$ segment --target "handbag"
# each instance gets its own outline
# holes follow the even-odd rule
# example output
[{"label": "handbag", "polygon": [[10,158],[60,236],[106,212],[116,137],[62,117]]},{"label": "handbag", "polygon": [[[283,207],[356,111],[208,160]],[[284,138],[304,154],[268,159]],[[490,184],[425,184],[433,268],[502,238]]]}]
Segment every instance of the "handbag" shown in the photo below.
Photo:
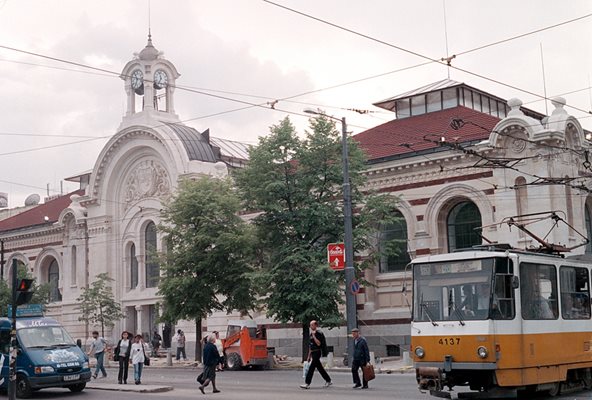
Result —
[{"label": "handbag", "polygon": [[144,365],[146,366],[150,366],[150,358],[147,357],[145,351],[143,343],[142,345],[142,349],[144,356]]},{"label": "handbag", "polygon": [[373,380],[375,378],[375,374],[373,365],[369,363],[362,367],[362,371],[364,380],[368,382],[369,381]]},{"label": "handbag", "polygon": [[203,374],[204,376],[203,372],[198,375],[196,380],[198,381],[202,386],[205,381],[204,378]]},{"label": "handbag", "polygon": [[115,361],[119,361],[120,357],[119,358],[119,354],[114,354],[113,359]]}]

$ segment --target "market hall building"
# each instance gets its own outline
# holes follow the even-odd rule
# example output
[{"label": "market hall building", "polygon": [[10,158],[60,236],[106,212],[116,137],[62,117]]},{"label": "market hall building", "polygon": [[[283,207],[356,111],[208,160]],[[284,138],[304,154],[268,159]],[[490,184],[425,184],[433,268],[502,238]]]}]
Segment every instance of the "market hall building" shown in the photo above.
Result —
[{"label": "market hall building", "polygon": [[[398,196],[400,223],[382,227],[380,237],[401,239],[400,256],[381,259],[364,277],[375,286],[363,287],[357,296],[358,324],[376,355],[398,356],[409,349],[411,289],[402,291],[411,276],[404,266],[416,256],[444,253],[483,242],[473,228],[484,226],[482,235],[491,241],[507,243],[523,249],[539,245],[519,230],[496,224],[508,217],[557,209],[574,230],[561,226],[550,233],[548,241],[572,246],[582,241],[577,232],[591,237],[590,164],[587,157],[590,143],[579,121],[568,113],[564,98],[553,99],[554,110],[549,117],[524,108],[517,98],[507,101],[460,82],[444,80],[374,104],[395,113],[395,119],[354,136],[368,156],[368,189]],[[113,292],[126,315],[107,336],[114,341],[122,330],[150,335],[155,328],[162,334],[164,327],[157,322],[160,297],[156,294],[160,272],[158,262],[151,256],[153,250],[166,251],[161,233],[157,232],[163,201],[174,192],[181,177],[227,176],[229,168],[239,168],[247,162],[247,146],[242,143],[214,138],[183,124],[174,109],[175,82],[180,76],[174,65],[157,50],[149,37],[147,46],[129,61],[121,73],[128,107],[118,130],[101,151],[92,170],[67,178],[80,183],[80,190],[17,210],[18,214],[0,220],[0,238],[5,242],[7,265],[15,258],[41,283],[49,283],[52,289],[47,314],[61,321],[74,338],[86,338],[93,329],[78,321],[77,298],[99,273],[107,272],[113,279]],[[262,313],[253,317],[267,327],[269,346],[275,346],[277,354],[299,355],[301,350],[300,326],[268,320]],[[176,327],[186,332],[188,354],[193,354],[196,337],[213,330],[225,331],[227,321],[238,316],[215,313],[203,322],[204,332],[195,333],[195,322],[181,321]],[[345,351],[345,327],[327,331],[328,341],[338,356]],[[578,247],[573,253],[590,252],[590,246]],[[541,234],[550,228],[543,225],[532,229]]]}]

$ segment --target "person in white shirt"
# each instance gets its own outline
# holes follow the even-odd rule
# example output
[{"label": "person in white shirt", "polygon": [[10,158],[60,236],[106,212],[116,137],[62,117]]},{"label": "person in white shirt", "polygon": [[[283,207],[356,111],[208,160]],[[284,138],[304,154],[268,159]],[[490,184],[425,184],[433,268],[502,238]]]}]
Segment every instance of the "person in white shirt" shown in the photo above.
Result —
[{"label": "person in white shirt", "polygon": [[217,349],[220,358],[218,366],[215,371],[223,371],[224,365],[224,352],[222,340],[220,339],[219,332],[217,331],[213,331],[213,335],[215,335],[215,341],[214,343]]},{"label": "person in white shirt", "polygon": [[131,358],[134,369],[134,376],[135,384],[137,385],[141,384],[141,377],[143,369],[144,364],[146,360],[146,347],[144,342],[142,336],[138,334],[134,337],[134,341],[131,347]]}]

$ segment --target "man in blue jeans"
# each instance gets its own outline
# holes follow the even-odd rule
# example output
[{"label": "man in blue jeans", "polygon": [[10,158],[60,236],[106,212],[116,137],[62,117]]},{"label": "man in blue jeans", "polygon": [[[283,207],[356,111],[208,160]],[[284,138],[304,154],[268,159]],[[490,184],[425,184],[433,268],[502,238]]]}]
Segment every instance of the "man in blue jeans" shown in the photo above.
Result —
[{"label": "man in blue jeans", "polygon": [[98,330],[92,332],[93,339],[88,355],[94,354],[96,358],[96,368],[92,378],[97,378],[99,371],[103,372],[102,373],[102,377],[106,379],[107,375],[104,365],[104,356],[106,348],[106,342],[104,338],[99,336]]}]

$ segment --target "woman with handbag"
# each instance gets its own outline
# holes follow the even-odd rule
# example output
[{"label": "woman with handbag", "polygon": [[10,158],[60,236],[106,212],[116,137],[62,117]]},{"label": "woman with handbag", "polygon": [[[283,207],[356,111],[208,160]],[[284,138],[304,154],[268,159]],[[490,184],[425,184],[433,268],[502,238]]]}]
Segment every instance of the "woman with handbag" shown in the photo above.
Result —
[{"label": "woman with handbag", "polygon": [[145,344],[141,335],[137,334],[134,338],[134,342],[131,347],[131,358],[134,369],[134,376],[135,384],[137,385],[141,384],[141,377],[144,365],[149,365],[149,359],[146,354]]},{"label": "woman with handbag", "polygon": [[114,352],[114,361],[119,361],[118,384],[127,384],[129,362],[132,344],[127,331],[121,333],[121,338],[118,342]]}]

